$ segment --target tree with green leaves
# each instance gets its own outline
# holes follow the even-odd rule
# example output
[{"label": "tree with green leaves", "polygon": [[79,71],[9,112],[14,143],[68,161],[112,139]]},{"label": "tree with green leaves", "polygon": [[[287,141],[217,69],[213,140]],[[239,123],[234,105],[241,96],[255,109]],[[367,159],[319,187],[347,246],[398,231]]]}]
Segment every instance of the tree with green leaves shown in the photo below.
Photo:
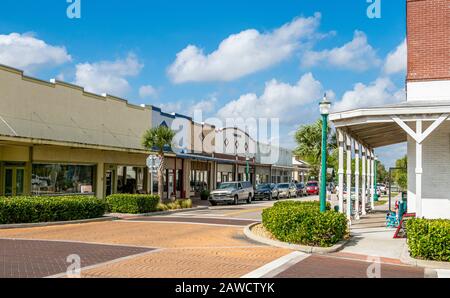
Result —
[{"label": "tree with green leaves", "polygon": [[156,150],[160,159],[160,164],[158,170],[158,193],[161,202],[163,195],[163,178],[165,166],[165,161],[164,148],[172,145],[173,139],[175,135],[174,131],[166,126],[159,126],[150,129],[145,132],[142,138],[142,144],[146,149],[151,150]]},{"label": "tree with green leaves", "polygon": [[[319,177],[321,165],[322,121],[318,119],[315,123],[303,125],[296,131],[295,136],[297,147],[294,151],[294,155],[306,162],[310,165],[310,176]],[[337,146],[336,135],[332,129],[328,127],[328,153],[327,166],[335,167],[336,159],[336,153],[335,153]]]},{"label": "tree with green leaves", "polygon": [[398,169],[393,172],[393,180],[402,190],[406,190],[407,188],[407,157],[406,155],[402,158],[397,160],[396,163],[396,167],[402,169]]},{"label": "tree with green leaves", "polygon": [[388,174],[386,169],[384,165],[379,160],[377,163],[377,182],[381,183],[385,183],[387,179]]}]

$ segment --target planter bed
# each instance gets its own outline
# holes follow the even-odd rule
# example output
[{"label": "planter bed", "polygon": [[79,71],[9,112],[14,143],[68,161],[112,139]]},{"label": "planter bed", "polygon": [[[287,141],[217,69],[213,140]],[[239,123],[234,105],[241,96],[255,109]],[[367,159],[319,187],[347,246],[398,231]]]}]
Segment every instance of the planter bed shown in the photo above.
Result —
[{"label": "planter bed", "polygon": [[290,249],[300,251],[307,253],[315,253],[322,254],[335,252],[343,248],[349,239],[342,240],[330,247],[322,247],[302,245],[283,242],[278,240],[268,231],[264,227],[261,223],[255,223],[248,226],[244,229],[244,234],[250,239],[254,241],[273,246],[277,247]]}]

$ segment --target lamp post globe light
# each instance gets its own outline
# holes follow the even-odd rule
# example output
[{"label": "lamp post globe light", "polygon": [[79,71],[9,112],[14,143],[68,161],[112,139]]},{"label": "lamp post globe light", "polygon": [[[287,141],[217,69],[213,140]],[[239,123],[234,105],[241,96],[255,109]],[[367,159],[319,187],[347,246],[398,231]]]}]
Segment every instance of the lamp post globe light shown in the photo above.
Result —
[{"label": "lamp post globe light", "polygon": [[321,152],[322,150],[321,157],[321,167],[320,190],[320,211],[325,213],[326,209],[326,186],[327,164],[327,151],[328,129],[328,117],[331,107],[331,102],[327,100],[327,97],[325,93],[323,100],[319,104],[320,113],[322,117],[322,141]]}]

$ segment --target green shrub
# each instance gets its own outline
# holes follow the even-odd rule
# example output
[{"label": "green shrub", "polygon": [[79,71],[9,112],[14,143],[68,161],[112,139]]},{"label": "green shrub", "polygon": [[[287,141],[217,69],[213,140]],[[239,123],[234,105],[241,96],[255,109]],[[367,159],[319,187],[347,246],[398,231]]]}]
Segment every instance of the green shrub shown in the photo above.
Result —
[{"label": "green shrub", "polygon": [[410,251],[412,257],[416,258],[439,261],[450,261],[450,220],[446,219],[433,220],[412,218],[407,221],[407,241]]},{"label": "green shrub", "polygon": [[208,200],[210,196],[210,191],[208,190],[202,190],[200,194],[201,200]]},{"label": "green shrub", "polygon": [[157,211],[165,211],[169,210],[169,209],[166,204],[160,203],[159,202],[156,208]]},{"label": "green shrub", "polygon": [[114,194],[107,197],[107,204],[108,202],[110,212],[119,213],[127,213],[132,214],[147,213],[157,211],[157,207],[159,202],[159,196],[155,195],[128,194],[127,194]]},{"label": "green shrub", "polygon": [[177,200],[177,203],[178,201],[182,209],[185,209],[192,208],[192,200],[190,199],[184,199],[180,200]]},{"label": "green shrub", "polygon": [[327,204],[328,212],[320,213],[320,202],[306,202],[284,201],[276,203],[273,207],[263,210],[262,217],[262,222],[265,228],[273,234],[280,241],[311,246],[330,247],[343,239],[348,233],[347,220],[344,214],[329,210],[331,206]]},{"label": "green shrub", "polygon": [[157,211],[165,211],[170,210],[183,209],[192,208],[192,200],[190,199],[177,199],[176,201],[165,204],[162,203],[158,204],[157,209]]},{"label": "green shrub", "polygon": [[107,208],[105,201],[89,196],[64,196],[60,197],[24,197],[0,198],[0,224],[29,223],[47,222],[64,221],[97,218],[103,216]]},{"label": "green shrub", "polygon": [[171,203],[167,203],[166,205],[169,210],[181,209],[181,207],[178,203],[174,202],[169,202]]},{"label": "green shrub", "polygon": [[[320,210],[320,202],[318,201],[291,201],[287,200],[289,201],[280,201],[275,203],[274,206],[279,207],[302,207],[307,208],[311,207],[312,208],[318,208],[316,209]],[[331,210],[331,206],[330,202],[326,202],[326,210]]]}]

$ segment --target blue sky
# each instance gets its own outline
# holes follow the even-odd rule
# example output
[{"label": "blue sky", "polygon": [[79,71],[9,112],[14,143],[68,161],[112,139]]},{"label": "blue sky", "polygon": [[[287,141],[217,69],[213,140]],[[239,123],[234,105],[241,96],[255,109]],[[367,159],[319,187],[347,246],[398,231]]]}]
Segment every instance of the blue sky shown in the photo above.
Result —
[{"label": "blue sky", "polygon": [[[81,0],[81,19],[69,19],[66,14],[67,0],[49,0],[33,1],[2,0],[0,10],[0,62],[23,69],[29,74],[44,79],[57,78],[82,85],[99,93],[105,92],[124,97],[134,103],[161,106],[168,112],[192,113],[193,107],[202,108],[207,116],[229,117],[234,116],[279,117],[281,130],[280,144],[290,147],[294,146],[292,132],[300,125],[317,119],[317,103],[323,91],[328,91],[336,109],[343,109],[398,101],[403,99],[405,47],[401,47],[405,37],[405,0],[381,0],[381,19],[368,19],[366,11],[369,4],[364,0],[331,1],[327,0],[229,1],[175,1],[151,0],[147,1]],[[389,165],[404,153],[404,145],[377,151],[381,160]]]}]

